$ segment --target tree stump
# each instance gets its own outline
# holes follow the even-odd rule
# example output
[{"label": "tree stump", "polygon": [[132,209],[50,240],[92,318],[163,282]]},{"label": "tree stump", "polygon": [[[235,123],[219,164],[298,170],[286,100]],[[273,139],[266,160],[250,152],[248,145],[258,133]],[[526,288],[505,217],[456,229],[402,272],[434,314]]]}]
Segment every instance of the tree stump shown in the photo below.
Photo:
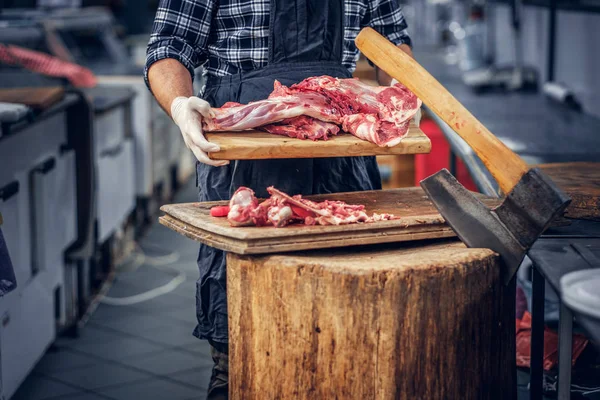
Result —
[{"label": "tree stump", "polygon": [[228,292],[230,356],[230,399],[368,399],[453,400],[516,399],[515,342],[515,286],[502,284],[500,260],[492,251],[485,249],[467,249],[460,241],[435,244],[318,251],[289,254],[253,256],[228,255]]}]

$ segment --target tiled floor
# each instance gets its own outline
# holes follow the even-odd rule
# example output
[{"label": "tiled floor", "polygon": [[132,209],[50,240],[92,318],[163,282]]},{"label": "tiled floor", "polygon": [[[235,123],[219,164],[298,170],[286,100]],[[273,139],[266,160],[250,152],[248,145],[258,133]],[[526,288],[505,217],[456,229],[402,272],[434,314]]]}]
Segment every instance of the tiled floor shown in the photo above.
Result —
[{"label": "tiled floor", "polygon": [[[155,223],[139,244],[146,256],[145,262],[133,269],[142,259],[130,261],[118,275],[108,295],[111,299],[132,296],[168,283],[179,273],[185,273],[185,280],[173,291],[145,302],[124,306],[100,304],[78,338],[60,338],[42,359],[14,396],[13,400],[40,400],[45,399],[86,400],[106,399],[123,400],[166,400],[204,399],[211,371],[212,361],[207,343],[191,335],[195,325],[195,284],[198,274],[196,264],[197,244]],[[190,184],[178,197],[176,201],[195,201],[196,189]],[[174,251],[178,254],[178,260],[165,260],[165,256]],[[165,265],[157,265],[165,261],[175,261]]]}]

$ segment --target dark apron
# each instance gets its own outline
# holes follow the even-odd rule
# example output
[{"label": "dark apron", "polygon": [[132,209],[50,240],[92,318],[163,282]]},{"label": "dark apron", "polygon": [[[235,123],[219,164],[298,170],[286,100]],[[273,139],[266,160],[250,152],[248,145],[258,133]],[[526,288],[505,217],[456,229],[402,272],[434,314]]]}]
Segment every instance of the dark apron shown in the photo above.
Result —
[{"label": "dark apron", "polygon": [[[229,101],[244,103],[265,99],[272,92],[275,79],[288,86],[311,76],[327,75],[340,78],[348,78],[352,76],[342,64],[344,7],[343,0],[270,0],[269,58],[267,67],[224,77],[209,77],[202,97],[214,107],[219,107]],[[267,197],[266,188],[272,185],[290,194],[317,194],[381,189],[381,180],[375,157],[334,158],[236,161],[225,167],[214,167],[197,163],[197,181],[200,201],[227,200],[239,186],[246,186],[254,190],[259,197]],[[197,283],[197,313],[198,325],[195,331],[197,337],[221,344],[228,343],[225,252],[201,244],[198,259],[200,278]]]}]

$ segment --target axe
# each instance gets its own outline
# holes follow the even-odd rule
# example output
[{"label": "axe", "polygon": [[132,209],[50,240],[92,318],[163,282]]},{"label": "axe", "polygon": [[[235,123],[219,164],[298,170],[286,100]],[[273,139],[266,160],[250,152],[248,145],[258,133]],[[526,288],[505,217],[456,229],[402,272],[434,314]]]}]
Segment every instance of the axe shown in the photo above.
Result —
[{"label": "axe", "polygon": [[420,184],[445,220],[468,247],[477,248],[488,248],[498,253],[503,262],[503,281],[507,285],[512,279],[528,250],[554,219],[561,214],[571,201],[543,172],[536,168],[530,169],[526,163],[506,146],[486,128],[432,76],[412,58],[371,28],[364,28],[359,34],[355,41],[360,51],[377,66],[407,87],[471,146],[498,183],[505,197],[501,205],[491,210],[466,189],[445,169],[423,180]]}]

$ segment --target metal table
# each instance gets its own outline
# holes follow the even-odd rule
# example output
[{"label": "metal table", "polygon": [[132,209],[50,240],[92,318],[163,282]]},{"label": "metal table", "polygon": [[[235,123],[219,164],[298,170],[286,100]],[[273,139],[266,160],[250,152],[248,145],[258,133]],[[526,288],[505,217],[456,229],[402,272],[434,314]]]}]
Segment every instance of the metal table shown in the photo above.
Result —
[{"label": "metal table", "polygon": [[[530,400],[542,400],[543,376],[544,316],[544,310],[545,280],[561,297],[560,279],[567,273],[590,268],[600,268],[600,222],[582,221],[577,221],[572,227],[558,228],[547,232],[545,237],[539,239],[529,252],[529,257],[533,263],[532,274],[532,316],[530,382]],[[588,337],[600,344],[600,321],[588,317],[572,310],[561,301],[559,319],[559,355],[558,400],[570,399],[572,346],[573,319],[584,330]]]}]

